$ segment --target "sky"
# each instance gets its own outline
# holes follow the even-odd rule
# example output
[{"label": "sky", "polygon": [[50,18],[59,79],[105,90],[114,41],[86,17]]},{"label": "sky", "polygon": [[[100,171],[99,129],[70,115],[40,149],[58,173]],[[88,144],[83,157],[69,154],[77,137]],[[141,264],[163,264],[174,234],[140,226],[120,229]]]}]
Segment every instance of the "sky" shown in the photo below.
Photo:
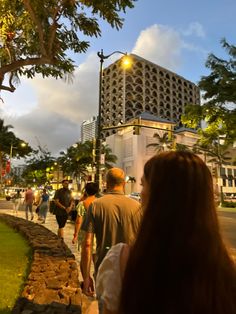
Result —
[{"label": "sky", "polygon": [[[105,56],[117,50],[129,53],[133,53],[172,71],[197,84],[203,75],[209,75],[209,70],[204,66],[209,53],[213,53],[219,57],[227,57],[220,44],[220,39],[225,38],[231,44],[235,45],[236,18],[235,20],[236,0],[137,0],[133,9],[128,9],[124,17],[124,27],[120,30],[112,29],[106,22],[100,21],[102,36],[90,40],[90,47],[85,54],[72,55],[77,67],[74,74],[73,82],[69,83],[62,80],[56,80],[52,78],[43,79],[38,76],[31,80],[22,77],[20,84],[14,93],[2,92],[1,96],[4,102],[0,102],[0,117],[4,119],[5,124],[11,124],[15,134],[35,148],[39,145],[49,151],[56,157],[60,151],[64,151],[80,139],[80,128],[82,121],[97,115],[98,109],[98,93],[99,61],[97,52],[103,49]],[[121,56],[117,54],[104,62],[104,68]]]}]

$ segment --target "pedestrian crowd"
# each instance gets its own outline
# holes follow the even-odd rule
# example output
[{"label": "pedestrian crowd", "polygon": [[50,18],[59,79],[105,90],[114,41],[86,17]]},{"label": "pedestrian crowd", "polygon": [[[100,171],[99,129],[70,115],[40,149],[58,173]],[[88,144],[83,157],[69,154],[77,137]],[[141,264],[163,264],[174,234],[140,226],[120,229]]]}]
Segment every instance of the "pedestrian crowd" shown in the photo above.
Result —
[{"label": "pedestrian crowd", "polygon": [[[76,206],[66,179],[62,181],[62,188],[57,190],[54,197],[55,207],[54,212],[58,226],[58,236],[63,239],[65,225],[72,209],[76,209],[75,229],[72,243],[78,243],[78,248],[81,252],[80,270],[83,278],[82,289],[83,293],[89,296],[97,296],[98,308],[93,303],[86,314],[143,314],[155,312],[162,314],[236,314],[236,266],[221,236],[214,197],[214,188],[211,173],[203,160],[193,153],[168,151],[158,154],[148,160],[145,164],[141,181],[141,203],[125,196],[125,172],[119,168],[111,168],[106,173],[106,193],[99,195],[99,186],[92,181],[85,185],[84,194]],[[35,199],[30,186],[24,195],[26,219],[33,218],[32,206]],[[46,190],[44,190],[39,203],[39,218],[45,222],[49,205],[49,198]],[[91,264],[94,263],[94,272],[91,273]]]}]

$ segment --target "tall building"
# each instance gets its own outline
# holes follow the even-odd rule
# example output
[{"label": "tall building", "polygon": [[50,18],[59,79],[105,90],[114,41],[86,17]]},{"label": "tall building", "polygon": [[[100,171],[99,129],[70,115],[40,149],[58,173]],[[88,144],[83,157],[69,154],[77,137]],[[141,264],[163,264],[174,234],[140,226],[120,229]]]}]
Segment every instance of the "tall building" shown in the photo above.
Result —
[{"label": "tall building", "polygon": [[91,140],[96,137],[97,127],[97,121],[96,117],[93,117],[89,120],[84,120],[81,125],[81,142],[83,143],[88,140]]},{"label": "tall building", "polygon": [[[103,73],[102,90],[101,121],[102,127],[115,126],[121,123],[124,123],[133,118],[139,115],[143,112],[148,112],[159,118],[163,118],[175,122],[177,127],[181,127],[181,116],[185,111],[186,104],[200,105],[200,93],[199,89],[195,84],[176,74],[136,55],[131,54],[132,64],[130,68],[126,70],[122,68],[122,58],[104,69]],[[105,138],[115,132],[115,130],[104,132]]]}]

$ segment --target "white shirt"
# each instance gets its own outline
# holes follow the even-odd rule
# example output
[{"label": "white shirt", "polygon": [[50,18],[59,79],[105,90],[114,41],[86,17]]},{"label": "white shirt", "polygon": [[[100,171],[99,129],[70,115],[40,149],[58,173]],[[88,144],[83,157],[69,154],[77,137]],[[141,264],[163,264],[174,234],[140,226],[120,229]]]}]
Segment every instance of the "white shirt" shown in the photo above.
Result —
[{"label": "white shirt", "polygon": [[111,248],[106,255],[99,267],[96,279],[96,293],[99,298],[106,304],[106,308],[111,311],[117,311],[118,309],[120,297],[122,278],[121,279],[120,262],[120,256],[122,249],[126,244],[122,243],[119,243],[111,247]]}]

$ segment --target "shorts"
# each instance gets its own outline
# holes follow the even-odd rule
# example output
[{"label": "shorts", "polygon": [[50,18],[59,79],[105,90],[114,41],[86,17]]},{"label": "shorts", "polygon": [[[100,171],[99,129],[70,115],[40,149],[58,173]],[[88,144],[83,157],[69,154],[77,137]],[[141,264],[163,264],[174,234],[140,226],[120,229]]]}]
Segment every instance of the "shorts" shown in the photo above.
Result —
[{"label": "shorts", "polygon": [[[86,232],[84,230],[80,230],[78,236],[78,249],[80,252],[80,248],[84,240]],[[96,254],[96,249],[97,243],[95,234],[94,234],[92,246],[92,254]]]},{"label": "shorts", "polygon": [[56,215],[56,218],[59,228],[64,228],[68,218],[68,215]]}]

